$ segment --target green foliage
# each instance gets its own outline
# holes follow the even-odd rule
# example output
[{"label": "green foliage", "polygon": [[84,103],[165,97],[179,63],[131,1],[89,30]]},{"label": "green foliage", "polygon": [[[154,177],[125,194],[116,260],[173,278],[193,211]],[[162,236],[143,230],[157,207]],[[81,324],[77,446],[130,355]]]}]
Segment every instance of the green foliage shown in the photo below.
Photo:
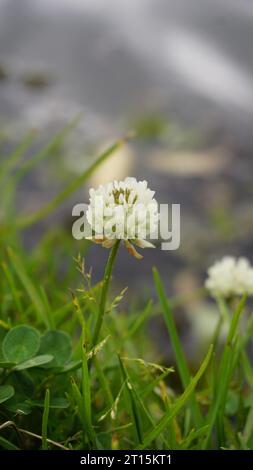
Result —
[{"label": "green foliage", "polygon": [[47,450],[48,448],[47,438],[48,422],[49,415],[50,397],[50,392],[48,388],[46,391],[46,392],[44,404],[44,409],[42,419],[42,450]]},{"label": "green foliage", "polygon": [[26,361],[32,357],[37,353],[40,346],[40,335],[38,331],[34,328],[29,326],[24,325],[20,325],[13,328],[7,333],[4,339],[2,346],[2,351],[4,358],[8,361],[19,364],[20,363]]},{"label": "green foliage", "polygon": [[15,392],[13,387],[9,385],[4,385],[0,386],[0,404],[8,400],[13,396]]},{"label": "green foliage", "polygon": [[37,367],[50,363],[50,365],[53,361],[53,356],[48,354],[44,354],[46,355],[42,355],[36,356],[15,366],[15,370],[23,370],[35,367]]},{"label": "green foliage", "polygon": [[[176,322],[176,310],[187,298],[168,298],[159,272],[154,269],[154,286],[158,295],[132,308],[129,294],[123,286],[109,285],[115,252],[105,271],[108,282],[94,282],[90,271],[86,272],[83,256],[87,248],[87,242],[76,243],[71,237],[70,227],[56,227],[45,219],[75,192],[88,178],[124,141],[118,141],[96,159],[90,167],[37,212],[30,214],[20,214],[15,206],[20,180],[41,162],[45,163],[54,153],[72,127],[73,123],[63,130],[46,146],[27,159],[23,158],[36,136],[27,134],[19,145],[0,165],[0,195],[4,210],[0,222],[0,298],[0,449],[148,449],[253,449],[253,371],[248,347],[252,342],[253,316],[246,317],[246,299],[242,299],[228,315],[230,327],[225,343],[220,342],[217,331],[212,345],[206,344],[206,357],[191,365],[185,353]],[[150,333],[150,318],[154,326],[157,318],[163,321],[174,356],[173,364],[165,357],[158,357],[157,349]],[[24,230],[43,219],[48,223],[46,233],[27,251],[23,248]],[[157,134],[160,130],[160,123],[148,124],[148,134]],[[244,323],[240,329],[241,318]]]},{"label": "green foliage", "polygon": [[[179,372],[183,387],[185,388],[189,385],[190,381],[190,374],[184,355],[180,341],[174,321],[172,311],[169,302],[167,298],[160,278],[157,270],[154,268],[154,279],[159,298],[163,311],[166,325],[169,333],[177,364]],[[193,396],[191,400],[191,412],[196,426],[200,427],[202,423],[202,419],[198,404],[194,396]]]},{"label": "green foliage", "polygon": [[57,367],[64,366],[65,363],[69,361],[72,353],[72,349],[71,338],[67,333],[60,331],[55,330],[51,330],[44,333],[41,338],[41,342],[40,346],[39,353],[43,355],[47,354],[52,355],[53,359],[46,367]]}]

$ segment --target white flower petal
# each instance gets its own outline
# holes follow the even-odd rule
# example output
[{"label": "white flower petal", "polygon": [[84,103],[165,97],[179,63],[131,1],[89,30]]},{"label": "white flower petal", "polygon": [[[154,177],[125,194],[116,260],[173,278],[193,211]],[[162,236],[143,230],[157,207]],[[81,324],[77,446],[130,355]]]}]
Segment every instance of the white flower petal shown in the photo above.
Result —
[{"label": "white flower petal", "polygon": [[126,241],[132,239],[139,240],[139,247],[154,247],[149,242],[145,242],[146,238],[149,238],[151,234],[155,232],[158,226],[159,217],[158,212],[158,205],[154,197],[154,192],[149,189],[146,181],[138,181],[132,177],[128,177],[121,181],[115,181],[102,186],[101,184],[98,189],[91,189],[89,193],[90,195],[89,206],[87,212],[87,219],[92,229],[96,233],[104,233],[106,240],[110,239],[110,244],[117,239],[122,239]]},{"label": "white flower petal", "polygon": [[135,239],[130,241],[132,241],[132,243],[133,243],[137,246],[144,249],[147,248],[156,248],[155,245],[148,241],[143,239]]},{"label": "white flower petal", "polygon": [[248,295],[253,295],[253,268],[247,259],[243,258],[236,258],[225,256],[208,269],[208,278],[205,283],[205,285],[212,295],[227,298],[233,296],[243,295],[244,293]]},{"label": "white flower petal", "polygon": [[140,260],[144,257],[143,256],[137,252],[133,245],[128,241],[125,241],[125,245],[128,252],[137,259]]}]

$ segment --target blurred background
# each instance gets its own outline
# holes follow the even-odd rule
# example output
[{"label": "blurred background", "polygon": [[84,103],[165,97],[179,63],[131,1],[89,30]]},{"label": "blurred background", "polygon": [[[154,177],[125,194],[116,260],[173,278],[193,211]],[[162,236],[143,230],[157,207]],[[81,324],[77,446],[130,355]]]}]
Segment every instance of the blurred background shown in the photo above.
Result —
[{"label": "blurred background", "polygon": [[[63,186],[83,170],[105,145],[134,129],[139,136],[125,147],[91,178],[90,185],[95,186],[102,182],[131,175],[148,180],[160,203],[180,203],[182,221],[181,248],[174,252],[146,250],[143,262],[137,262],[122,250],[115,277],[122,287],[127,284],[140,297],[145,297],[152,284],[151,266],[156,265],[164,279],[169,293],[178,294],[190,292],[202,285],[207,266],[224,254],[247,255],[253,262],[252,211],[253,173],[252,153],[253,142],[253,2],[249,0],[136,0],[0,0],[0,124],[1,154],[7,154],[29,129],[37,130],[36,149],[81,112],[82,118],[47,164],[43,164],[27,177],[20,187],[19,207],[25,214],[34,211],[47,201]],[[24,243],[29,249],[52,226],[59,225],[71,233],[71,211],[73,204],[87,200],[87,188],[83,188],[50,218],[24,232]],[[107,251],[92,246],[87,253],[87,263],[92,265],[98,279],[102,274]],[[194,299],[187,307],[192,323],[191,308],[196,313],[203,305]],[[195,328],[207,328],[202,315]],[[80,248],[77,242],[73,242],[73,256]]]}]

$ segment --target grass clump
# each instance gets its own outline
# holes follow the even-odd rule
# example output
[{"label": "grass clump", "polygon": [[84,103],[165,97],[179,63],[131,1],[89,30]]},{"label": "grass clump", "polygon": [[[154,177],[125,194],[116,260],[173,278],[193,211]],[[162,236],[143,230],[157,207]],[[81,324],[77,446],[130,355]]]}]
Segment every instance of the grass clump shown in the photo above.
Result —
[{"label": "grass clump", "polygon": [[[248,316],[248,322],[242,333],[239,328],[241,317],[246,309],[246,297],[242,296],[228,315],[230,324],[226,340],[221,349],[218,330],[211,344],[206,344],[206,354],[193,372],[190,368],[175,324],[173,311],[174,299],[168,299],[158,270],[154,268],[154,284],[158,298],[148,300],[143,308],[121,310],[121,300],[127,294],[125,289],[113,297],[108,289],[112,265],[105,272],[110,274],[108,282],[93,282],[91,271],[87,271],[83,258],[77,252],[87,250],[87,241],[76,245],[71,238],[71,229],[48,227],[47,232],[28,253],[22,246],[24,230],[50,215],[79,188],[89,177],[124,141],[118,141],[96,159],[90,167],[37,212],[27,215],[17,213],[15,202],[18,194],[19,182],[34,166],[46,160],[54,145],[65,138],[66,128],[45,148],[28,160],[21,160],[33,137],[28,135],[11,155],[2,159],[0,170],[2,211],[0,225],[0,248],[1,266],[0,289],[1,306],[0,321],[0,448],[5,449],[152,449],[249,449],[253,447],[253,371],[248,350],[253,328],[252,316]],[[157,364],[156,350],[148,333],[148,320],[155,315],[162,315],[174,356],[174,363]],[[177,375],[181,384],[176,389],[172,378]],[[62,272],[63,259],[67,264],[67,269]]]}]

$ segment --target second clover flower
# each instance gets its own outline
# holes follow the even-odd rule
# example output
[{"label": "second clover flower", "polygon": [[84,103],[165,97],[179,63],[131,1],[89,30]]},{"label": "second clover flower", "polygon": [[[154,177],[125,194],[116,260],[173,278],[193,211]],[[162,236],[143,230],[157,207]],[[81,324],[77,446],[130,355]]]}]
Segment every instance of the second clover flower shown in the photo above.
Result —
[{"label": "second clover flower", "polygon": [[132,177],[128,177],[121,181],[115,181],[104,185],[100,185],[96,190],[92,188],[90,192],[89,206],[86,214],[88,222],[92,229],[93,235],[89,238],[94,242],[102,244],[103,247],[109,248],[113,246],[117,240],[123,240],[128,251],[134,256],[139,259],[143,257],[134,249],[133,244],[141,248],[155,247],[148,241],[157,230],[159,217],[157,201],[154,198],[155,192],[149,189],[146,181],[138,181]]},{"label": "second clover flower", "polygon": [[227,298],[244,294],[253,295],[253,268],[247,259],[241,257],[237,259],[230,256],[225,256],[208,269],[208,276],[205,285],[212,295],[216,297],[222,297]]}]

